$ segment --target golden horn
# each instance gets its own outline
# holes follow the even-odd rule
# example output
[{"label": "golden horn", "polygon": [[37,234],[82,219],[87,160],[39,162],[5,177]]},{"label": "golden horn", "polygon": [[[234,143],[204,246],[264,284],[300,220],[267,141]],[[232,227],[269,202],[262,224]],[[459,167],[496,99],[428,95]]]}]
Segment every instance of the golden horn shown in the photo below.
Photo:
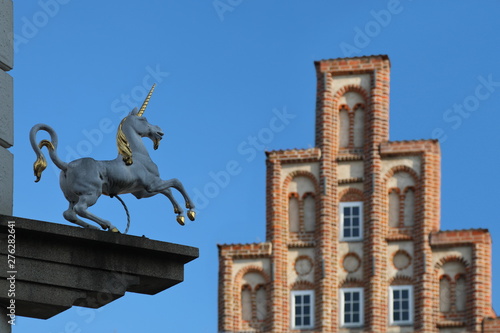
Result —
[{"label": "golden horn", "polygon": [[137,112],[137,116],[142,116],[145,110],[153,92],[155,88],[156,84],[157,83],[154,83],[145,100],[138,113]]}]

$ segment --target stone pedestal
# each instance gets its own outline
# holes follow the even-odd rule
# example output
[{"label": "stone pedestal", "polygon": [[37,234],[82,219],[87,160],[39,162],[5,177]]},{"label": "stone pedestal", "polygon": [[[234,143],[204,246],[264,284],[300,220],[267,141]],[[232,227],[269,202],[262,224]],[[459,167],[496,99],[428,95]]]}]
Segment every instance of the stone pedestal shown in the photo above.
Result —
[{"label": "stone pedestal", "polygon": [[[183,281],[185,264],[198,257],[200,251],[196,248],[152,240],[146,238],[64,225],[9,216],[0,215],[0,307],[5,309],[9,303],[8,291],[12,286],[8,278],[15,275],[15,315],[47,319],[75,305],[93,308],[98,308],[123,296],[126,291],[151,295],[155,294]],[[7,240],[11,225],[13,225],[15,238],[15,260],[14,269],[8,266],[8,247]]]}]

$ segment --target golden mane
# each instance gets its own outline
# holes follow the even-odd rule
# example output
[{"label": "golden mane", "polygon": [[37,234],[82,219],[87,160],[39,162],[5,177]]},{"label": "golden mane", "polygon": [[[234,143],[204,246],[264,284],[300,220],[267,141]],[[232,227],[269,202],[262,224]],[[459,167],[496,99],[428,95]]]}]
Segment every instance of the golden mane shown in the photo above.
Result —
[{"label": "golden mane", "polygon": [[134,164],[133,163],[132,156],[132,152],[128,141],[122,129],[123,122],[124,122],[126,118],[124,118],[121,122],[118,128],[116,139],[117,146],[119,154],[123,156],[123,161],[128,165]]}]

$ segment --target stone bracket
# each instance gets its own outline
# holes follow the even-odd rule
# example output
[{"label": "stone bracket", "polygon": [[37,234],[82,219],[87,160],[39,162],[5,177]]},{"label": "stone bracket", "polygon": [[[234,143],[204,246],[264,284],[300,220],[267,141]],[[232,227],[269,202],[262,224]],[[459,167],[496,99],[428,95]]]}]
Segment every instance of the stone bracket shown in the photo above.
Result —
[{"label": "stone bracket", "polygon": [[15,295],[16,315],[44,319],[50,318],[74,305],[93,308],[98,308],[123,296],[126,291],[154,295],[184,280],[184,265],[199,256],[198,248],[153,240],[146,238],[64,225],[3,215],[0,215],[0,305],[6,305],[10,300],[7,296],[9,290],[7,259],[8,252],[7,243],[8,221],[15,221],[15,247],[16,291]]}]

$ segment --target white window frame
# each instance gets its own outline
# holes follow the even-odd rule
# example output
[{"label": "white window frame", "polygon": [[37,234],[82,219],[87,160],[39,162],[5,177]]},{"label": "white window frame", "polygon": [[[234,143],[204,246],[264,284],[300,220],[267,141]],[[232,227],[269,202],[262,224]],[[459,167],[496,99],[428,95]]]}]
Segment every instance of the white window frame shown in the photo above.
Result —
[{"label": "white window frame", "polygon": [[[341,202],[339,206],[340,214],[339,213],[340,219],[340,235],[341,241],[358,241],[363,239],[363,221],[364,223],[363,214],[363,202]],[[344,208],[346,207],[358,207],[359,209],[359,218],[360,222],[359,227],[359,236],[355,237],[351,236],[347,237],[344,234]],[[351,229],[352,231],[352,226]]]},{"label": "white window frame", "polygon": [[[291,292],[291,303],[290,301],[291,309],[291,328],[294,329],[309,329],[314,328],[314,322],[315,310],[314,312],[315,304],[314,291],[312,290],[294,290],[292,291]],[[310,311],[310,325],[295,325],[295,320],[296,316],[295,309],[295,296],[310,296],[310,301],[311,299],[310,306],[311,306]]]},{"label": "white window frame", "polygon": [[[364,325],[364,295],[363,288],[340,288],[340,317],[341,327],[360,327]],[[359,314],[359,321],[354,323],[347,323],[344,321],[345,309],[345,293],[353,293],[358,291],[359,295],[359,307],[360,305]]]},{"label": "white window frame", "polygon": [[[409,285],[399,285],[397,286],[390,286],[389,291],[389,307],[390,309],[389,313],[389,317],[390,325],[413,325],[414,309],[414,303],[413,286]],[[394,321],[394,297],[393,295],[394,291],[402,291],[404,290],[408,290],[409,312],[409,316],[408,320],[400,320]]]}]

